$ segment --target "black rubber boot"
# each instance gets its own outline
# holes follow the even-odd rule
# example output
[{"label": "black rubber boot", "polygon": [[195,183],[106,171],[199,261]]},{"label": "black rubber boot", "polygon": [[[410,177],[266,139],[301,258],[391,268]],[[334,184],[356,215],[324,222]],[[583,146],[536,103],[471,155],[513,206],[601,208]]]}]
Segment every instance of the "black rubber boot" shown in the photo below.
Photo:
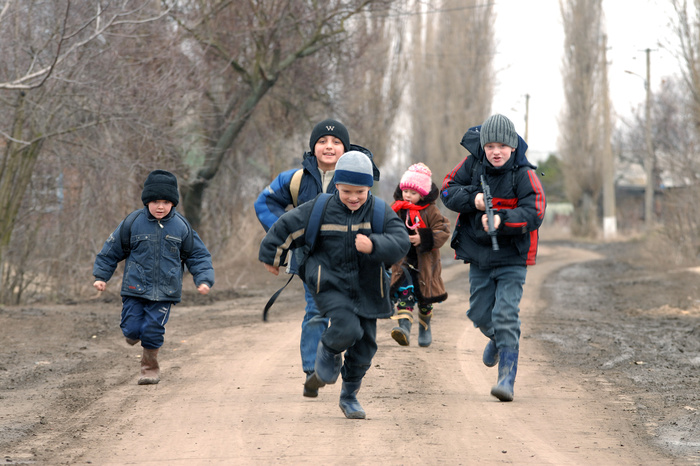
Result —
[{"label": "black rubber boot", "polygon": [[391,336],[400,346],[409,346],[410,342],[410,335],[413,319],[412,310],[408,309],[398,309],[397,314],[394,318],[399,321],[399,325],[391,330]]},{"label": "black rubber boot", "polygon": [[343,381],[340,396],[339,405],[347,419],[366,419],[366,414],[356,397],[361,385],[361,382],[347,382]]},{"label": "black rubber boot", "polygon": [[324,386],[325,384],[316,378],[314,371],[306,372],[306,379],[304,384],[303,395],[305,397],[310,397],[314,398],[318,396],[318,389]]},{"label": "black rubber boot", "polygon": [[419,330],[418,343],[420,347],[428,347],[432,342],[432,337],[430,323],[432,317],[432,313],[427,315],[419,313]]},{"label": "black rubber boot", "polygon": [[319,379],[317,380],[323,384],[318,386],[321,387],[326,384],[334,384],[339,376],[342,364],[342,355],[339,353],[334,353],[321,342],[319,342],[315,364],[314,378]]}]

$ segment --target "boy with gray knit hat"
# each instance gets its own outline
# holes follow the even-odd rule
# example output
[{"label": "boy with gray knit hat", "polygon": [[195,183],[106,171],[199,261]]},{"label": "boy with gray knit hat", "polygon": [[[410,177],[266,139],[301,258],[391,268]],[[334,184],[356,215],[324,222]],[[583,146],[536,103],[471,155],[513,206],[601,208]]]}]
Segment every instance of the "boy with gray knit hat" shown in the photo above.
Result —
[{"label": "boy with gray knit hat", "polygon": [[109,237],[96,257],[93,269],[95,279],[93,286],[99,291],[104,291],[119,262],[125,260],[121,292],[123,302],[120,327],[127,343],[133,345],[140,342],[143,349],[139,385],[157,384],[160,380],[160,371],[157,357],[159,349],[164,343],[165,325],[169,318],[171,306],[181,301],[183,272],[186,265],[200,294],[207,294],[214,283],[214,273],[211,256],[203,242],[184,217],[175,210],[179,200],[177,178],[170,172],[163,170],[153,170],[144,183],[141,198],[145,207],[129,214]]},{"label": "boy with gray knit hat", "polygon": [[[310,290],[322,317],[330,319],[330,325],[323,333],[317,349],[314,371],[305,383],[311,391],[336,382],[340,374],[343,380],[339,404],[345,416],[351,419],[364,419],[366,415],[356,397],[376,350],[376,318],[388,318],[392,313],[385,264],[394,264],[406,254],[411,244],[404,224],[388,205],[371,194],[370,188],[373,184],[373,166],[366,154],[356,151],[349,151],[339,158],[335,170],[335,180],[337,191],[326,201],[317,238],[300,271],[302,278]],[[308,247],[304,231],[308,224],[315,202],[323,202],[326,198],[319,197],[285,213],[270,228],[260,245],[259,258],[268,271],[276,275],[291,249]],[[382,233],[373,233],[372,222],[374,209],[384,209]]]},{"label": "boy with gray knit hat", "polygon": [[[520,324],[519,307],[528,266],[535,264],[538,245],[538,230],[544,218],[546,203],[544,191],[532,164],[526,158],[527,144],[517,133],[512,122],[504,115],[496,114],[486,119],[481,126],[472,127],[463,136],[461,144],[470,154],[444,178],[440,197],[444,205],[459,214],[451,245],[455,251],[455,257],[469,263],[470,305],[467,316],[489,340],[482,356],[483,363],[490,368],[499,364],[497,381],[490,393],[501,401],[512,401],[519,354]],[[494,211],[493,222],[498,247],[492,244],[486,211],[485,187],[482,179],[490,189]]]}]

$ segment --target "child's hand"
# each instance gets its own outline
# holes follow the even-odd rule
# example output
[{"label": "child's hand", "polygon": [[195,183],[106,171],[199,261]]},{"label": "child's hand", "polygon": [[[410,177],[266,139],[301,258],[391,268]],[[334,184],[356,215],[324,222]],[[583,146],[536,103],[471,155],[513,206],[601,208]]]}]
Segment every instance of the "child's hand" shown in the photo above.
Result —
[{"label": "child's hand", "polygon": [[477,210],[485,211],[486,207],[484,199],[484,194],[482,193],[477,193],[475,197],[475,206]]},{"label": "child's hand", "polygon": [[210,288],[207,284],[203,283],[197,287],[198,292],[203,295],[207,295],[210,290]]},{"label": "child's hand", "polygon": [[373,250],[373,244],[371,240],[365,235],[357,233],[355,240],[355,244],[358,251],[364,253],[371,254]]},{"label": "child's hand", "polygon": [[266,270],[274,275],[278,275],[279,273],[279,266],[273,266],[269,264],[264,263]]},{"label": "child's hand", "polygon": [[105,291],[106,287],[106,282],[100,280],[96,280],[93,284],[94,287],[99,291]]},{"label": "child's hand", "polygon": [[[488,232],[489,231],[488,226],[488,215],[484,214],[483,216],[482,214],[482,223],[484,231]],[[498,230],[499,227],[501,222],[500,216],[498,214],[494,214],[493,219],[494,217],[494,230]]]},{"label": "child's hand", "polygon": [[421,243],[421,238],[419,234],[414,234],[416,235],[409,235],[409,239],[412,245],[415,247],[419,246]]}]

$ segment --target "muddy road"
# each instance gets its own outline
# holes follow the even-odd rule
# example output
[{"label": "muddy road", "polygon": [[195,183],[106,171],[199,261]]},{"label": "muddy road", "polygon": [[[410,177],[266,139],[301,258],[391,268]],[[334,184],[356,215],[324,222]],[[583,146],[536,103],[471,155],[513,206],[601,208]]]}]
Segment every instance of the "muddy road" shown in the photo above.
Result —
[{"label": "muddy road", "polygon": [[303,376],[298,349],[303,300],[300,282],[290,286],[271,310],[269,323],[261,322],[261,311],[270,294],[287,279],[253,271],[249,285],[236,291],[215,289],[205,298],[191,293],[173,310],[161,355],[161,383],[153,386],[137,386],[140,348],[126,346],[118,328],[120,300],[109,291],[91,301],[57,306],[21,306],[0,308],[0,457],[5,464],[190,465],[323,463],[328,464],[591,464],[700,464],[700,275],[691,270],[659,265],[638,243],[592,244],[544,241],[537,266],[530,268],[521,310],[523,325],[520,362],[513,403],[502,403],[489,395],[497,371],[480,363],[485,338],[467,322],[467,266],[446,259],[444,275],[451,298],[435,308],[432,347],[417,347],[415,325],[411,347],[399,347],[389,336],[393,321],[378,321],[378,352],[357,396],[367,413],[367,420],[346,420],[338,406],[340,384],[322,388],[317,399],[302,398]]}]

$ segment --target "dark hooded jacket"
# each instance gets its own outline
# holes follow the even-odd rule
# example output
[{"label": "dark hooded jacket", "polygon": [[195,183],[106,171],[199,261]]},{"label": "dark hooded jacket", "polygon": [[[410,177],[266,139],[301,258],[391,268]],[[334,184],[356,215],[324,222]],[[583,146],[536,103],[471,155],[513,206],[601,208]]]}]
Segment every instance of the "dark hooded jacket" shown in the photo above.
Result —
[{"label": "dark hooded jacket", "polygon": [[[417,271],[419,279],[417,284],[414,283],[414,289],[418,296],[420,303],[435,303],[445,301],[448,295],[441,276],[442,272],[440,256],[440,249],[450,237],[450,223],[435,204],[439,195],[439,188],[432,182],[431,192],[419,202],[417,206],[427,206],[418,212],[425,226],[412,230],[405,224],[409,209],[401,209],[396,212],[403,222],[409,234],[418,234],[422,240],[416,248],[412,245],[407,255],[399,263],[392,265],[391,288],[392,295],[396,292],[403,280],[407,267],[414,267]],[[403,201],[402,189],[398,185],[394,193],[394,201]],[[409,223],[415,224],[417,222],[413,221]]]},{"label": "dark hooded jacket", "polygon": [[[444,178],[440,198],[447,208],[459,213],[451,245],[455,252],[455,257],[483,268],[489,268],[507,265],[535,265],[538,246],[538,230],[544,218],[546,203],[544,191],[535,171],[536,167],[526,159],[527,143],[518,135],[518,146],[504,166],[496,168],[489,163],[480,142],[480,125],[469,129],[462,138],[461,145],[469,151],[469,155]],[[475,196],[483,191],[480,179],[483,173],[493,197],[493,208],[502,219],[496,234],[500,250],[494,251],[491,244],[491,238],[483,228],[481,219],[485,212],[475,208]]]},{"label": "dark hooded jacket", "polygon": [[[375,197],[370,194],[365,204],[356,211],[351,211],[340,200],[337,192],[327,202],[316,241],[303,266],[303,279],[312,293],[322,316],[332,309],[342,309],[366,318],[388,318],[392,312],[389,291],[389,281],[385,266],[399,261],[408,251],[410,244],[406,228],[396,214],[386,204],[382,233],[373,233],[371,223]],[[275,266],[283,265],[290,249],[306,247],[305,231],[315,202],[306,202],[282,215],[271,227],[261,243],[259,251],[259,261]],[[355,245],[355,238],[358,232],[368,236],[373,244],[372,254],[359,253]]]}]

